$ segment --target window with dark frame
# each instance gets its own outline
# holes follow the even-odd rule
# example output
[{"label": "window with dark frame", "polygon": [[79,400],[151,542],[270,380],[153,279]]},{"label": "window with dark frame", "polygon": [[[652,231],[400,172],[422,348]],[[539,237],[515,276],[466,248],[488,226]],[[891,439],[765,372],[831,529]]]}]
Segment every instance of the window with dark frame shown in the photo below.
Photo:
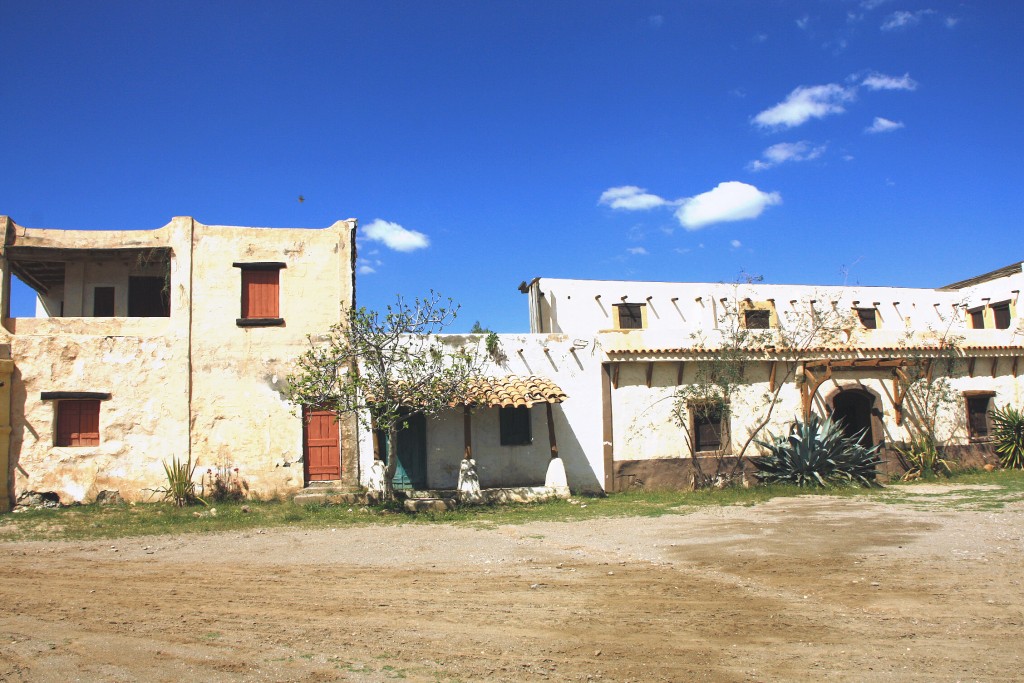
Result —
[{"label": "window with dark frame", "polygon": [[689,410],[692,416],[692,438],[694,453],[721,451],[727,442],[728,429],[726,424],[727,414],[722,404],[715,404],[696,403],[690,405]]},{"label": "window with dark frame", "polygon": [[285,263],[273,262],[261,262],[259,263],[234,263],[233,266],[241,269],[241,316],[236,322],[241,327],[255,327],[283,325],[284,321],[280,316],[280,270],[285,267]]},{"label": "window with dark frame", "polygon": [[744,311],[744,325],[746,329],[770,329],[771,311],[764,309],[749,309]]},{"label": "window with dark frame", "polygon": [[99,423],[100,399],[66,399],[57,402],[57,423],[55,445],[61,447],[75,447],[96,446],[100,445]]},{"label": "window with dark frame", "polygon": [[531,419],[531,410],[524,406],[509,406],[499,408],[500,434],[500,445],[505,446],[528,445],[532,443]]},{"label": "window with dark frame", "polygon": [[991,400],[994,396],[994,393],[983,393],[983,394],[966,395],[967,418],[969,437],[972,439],[987,439],[990,434],[989,421],[988,414]]},{"label": "window with dark frame", "polygon": [[115,288],[111,286],[98,286],[94,288],[93,313],[93,317],[115,317]]},{"label": "window with dark frame", "polygon": [[1009,302],[1002,302],[1004,303],[992,304],[991,307],[993,313],[995,328],[998,329],[1008,329],[1010,326],[1010,321],[1011,319]]},{"label": "window with dark frame", "polygon": [[968,311],[970,318],[972,329],[984,329],[984,308],[977,308]]},{"label": "window with dark frame", "polygon": [[873,308],[857,308],[857,314],[862,326],[867,329],[877,329],[877,320],[876,309],[872,307]]},{"label": "window with dark frame", "polygon": [[635,303],[616,304],[618,329],[643,329],[643,314],[644,304]]}]

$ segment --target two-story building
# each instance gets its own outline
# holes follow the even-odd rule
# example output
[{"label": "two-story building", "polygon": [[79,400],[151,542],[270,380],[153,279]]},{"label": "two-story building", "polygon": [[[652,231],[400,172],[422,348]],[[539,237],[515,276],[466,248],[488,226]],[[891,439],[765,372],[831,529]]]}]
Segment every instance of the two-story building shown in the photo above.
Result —
[{"label": "two-story building", "polygon": [[[0,324],[0,373],[9,402],[9,435],[0,434],[7,458],[0,457],[0,510],[26,491],[54,493],[64,502],[93,500],[102,490],[118,491],[126,499],[145,500],[166,483],[163,463],[191,457],[203,473],[209,468],[239,475],[257,496],[288,492],[319,479],[356,482],[358,465],[353,423],[314,416],[304,422],[285,398],[285,379],[312,336],[344,321],[353,298],[355,220],[340,221],[325,229],[271,229],[205,225],[183,216],[156,230],[82,231],[25,228],[0,216],[4,242],[0,263],[2,320]],[[33,288],[38,299],[36,318],[10,317],[11,276]]]}]

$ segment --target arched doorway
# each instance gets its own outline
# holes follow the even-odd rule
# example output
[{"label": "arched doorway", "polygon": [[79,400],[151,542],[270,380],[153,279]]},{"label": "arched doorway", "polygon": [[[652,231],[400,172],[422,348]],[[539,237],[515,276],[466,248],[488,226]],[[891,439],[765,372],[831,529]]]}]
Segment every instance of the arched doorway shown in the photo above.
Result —
[{"label": "arched doorway", "polygon": [[869,448],[875,444],[872,431],[872,410],[874,405],[875,397],[867,391],[860,389],[842,390],[832,398],[832,420],[842,420],[844,433],[848,437],[860,436],[860,443],[864,446]]}]

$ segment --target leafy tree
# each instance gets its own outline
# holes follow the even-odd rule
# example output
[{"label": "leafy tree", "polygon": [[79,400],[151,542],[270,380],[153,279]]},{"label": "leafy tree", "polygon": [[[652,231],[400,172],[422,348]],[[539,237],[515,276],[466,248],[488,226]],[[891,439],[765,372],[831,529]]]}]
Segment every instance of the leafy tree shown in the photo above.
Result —
[{"label": "leafy tree", "polygon": [[459,306],[432,291],[427,297],[409,302],[401,296],[382,313],[362,308],[352,310],[344,323],[335,326],[325,335],[311,340],[311,348],[297,360],[297,370],[289,379],[289,401],[300,406],[312,406],[341,413],[354,413],[365,427],[378,429],[388,433],[384,497],[393,498],[392,482],[398,464],[396,451],[398,432],[407,426],[406,420],[411,413],[433,415],[449,407],[464,396],[467,382],[479,374],[480,364],[474,351],[463,347],[452,348],[436,336],[455,320]]}]

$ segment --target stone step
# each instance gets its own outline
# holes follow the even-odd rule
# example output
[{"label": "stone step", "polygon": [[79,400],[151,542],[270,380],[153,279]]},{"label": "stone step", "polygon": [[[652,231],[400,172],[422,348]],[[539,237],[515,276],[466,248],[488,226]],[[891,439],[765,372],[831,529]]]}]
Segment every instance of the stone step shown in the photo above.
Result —
[{"label": "stone step", "polygon": [[443,512],[456,509],[456,501],[451,498],[407,498],[403,503],[404,509],[409,512],[417,513],[424,512]]},{"label": "stone step", "polygon": [[292,502],[299,505],[363,505],[367,504],[368,499],[365,491],[353,487],[338,485],[333,486],[321,485],[310,485],[297,493],[292,497]]}]

